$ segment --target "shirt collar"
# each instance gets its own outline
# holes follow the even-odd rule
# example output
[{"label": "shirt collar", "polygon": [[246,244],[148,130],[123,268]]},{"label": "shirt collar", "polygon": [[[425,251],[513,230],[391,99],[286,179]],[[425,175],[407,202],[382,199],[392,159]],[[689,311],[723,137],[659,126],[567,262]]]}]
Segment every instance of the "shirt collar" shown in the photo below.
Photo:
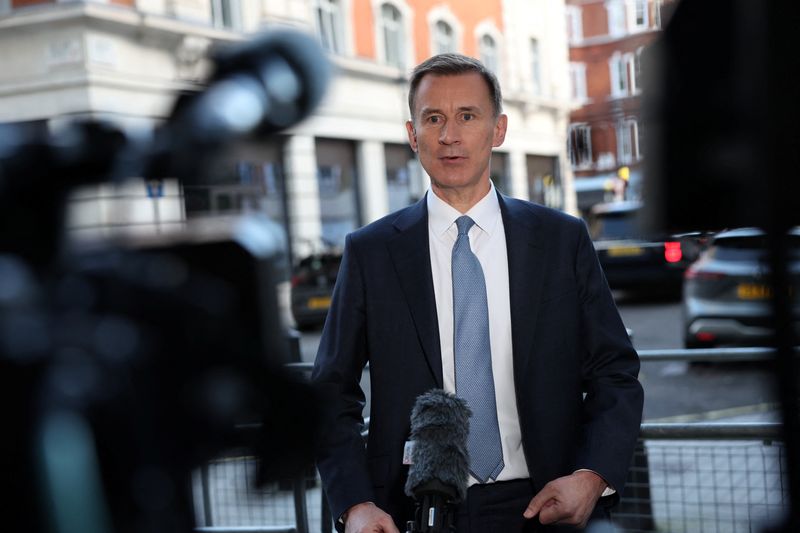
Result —
[{"label": "shirt collar", "polygon": [[[463,214],[440,198],[429,188],[426,197],[430,227],[436,235],[442,236],[452,227],[456,219]],[[490,181],[490,191],[465,214],[471,218],[479,228],[491,236],[496,227],[500,212],[499,203],[494,185]]]}]

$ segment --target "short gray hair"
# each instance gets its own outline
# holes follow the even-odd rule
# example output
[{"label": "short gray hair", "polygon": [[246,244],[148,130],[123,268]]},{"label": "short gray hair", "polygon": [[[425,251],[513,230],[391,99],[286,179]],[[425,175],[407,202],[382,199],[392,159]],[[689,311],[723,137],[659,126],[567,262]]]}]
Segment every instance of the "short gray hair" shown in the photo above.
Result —
[{"label": "short gray hair", "polygon": [[453,53],[444,53],[433,56],[417,66],[413,71],[411,76],[408,97],[409,109],[413,121],[418,87],[424,77],[429,74],[446,76],[451,75],[457,75],[474,72],[481,75],[488,87],[495,117],[499,116],[502,111],[502,96],[500,86],[496,76],[478,60],[464,55]]}]

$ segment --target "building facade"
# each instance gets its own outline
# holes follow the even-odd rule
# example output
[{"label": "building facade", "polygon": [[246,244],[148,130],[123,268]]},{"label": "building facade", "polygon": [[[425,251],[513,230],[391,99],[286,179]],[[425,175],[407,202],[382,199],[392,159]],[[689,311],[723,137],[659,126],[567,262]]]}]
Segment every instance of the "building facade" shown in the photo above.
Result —
[{"label": "building facade", "polygon": [[248,209],[266,214],[286,226],[292,257],[299,258],[324,247],[341,245],[347,232],[421,198],[429,182],[407,144],[404,122],[409,118],[406,88],[411,68],[434,53],[454,51],[480,58],[498,74],[505,92],[504,107],[510,119],[506,143],[493,154],[492,177],[501,191],[576,213],[571,164],[565,147],[571,106],[565,5],[561,1],[535,0],[0,0],[0,122],[23,123],[52,129],[75,117],[101,118],[144,129],[152,128],[170,115],[176,93],[201,90],[208,69],[207,52],[271,27],[290,26],[316,35],[330,55],[337,75],[319,109],[307,120],[262,144],[243,146],[220,158],[207,182],[181,184],[169,180],[158,188],[137,179],[123,185],[84,188],[73,195],[70,222],[73,235],[88,237],[118,233],[150,233],[181,227],[187,220],[232,215]]},{"label": "building facade", "polygon": [[570,51],[569,74],[571,82],[571,97],[578,105],[569,118],[568,145],[580,210],[585,210],[598,201],[626,198],[638,198],[641,192],[645,127],[641,119],[641,94],[642,84],[641,55],[646,46],[658,36],[672,2],[659,0],[566,0],[567,29]]}]

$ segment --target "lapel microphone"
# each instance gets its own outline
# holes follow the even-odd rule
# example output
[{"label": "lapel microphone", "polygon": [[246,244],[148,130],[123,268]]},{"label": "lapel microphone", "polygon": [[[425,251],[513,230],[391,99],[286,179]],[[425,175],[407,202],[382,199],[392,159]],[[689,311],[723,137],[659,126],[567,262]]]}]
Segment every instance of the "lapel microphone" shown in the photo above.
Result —
[{"label": "lapel microphone", "polygon": [[469,461],[466,443],[471,413],[466,401],[441,389],[432,389],[417,398],[411,414],[411,439],[414,443],[411,458],[412,462],[404,492],[415,500],[415,513],[414,520],[407,522],[407,533],[454,533],[454,517],[456,505],[465,499],[469,472]]}]

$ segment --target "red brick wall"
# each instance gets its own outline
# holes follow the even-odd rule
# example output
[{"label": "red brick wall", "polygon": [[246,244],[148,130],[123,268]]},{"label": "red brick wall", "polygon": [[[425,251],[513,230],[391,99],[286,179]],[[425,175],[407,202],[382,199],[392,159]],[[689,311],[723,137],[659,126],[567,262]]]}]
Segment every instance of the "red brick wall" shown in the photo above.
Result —
[{"label": "red brick wall", "polygon": [[55,0],[12,0],[11,5],[12,8],[23,7],[35,5],[40,4],[51,4],[55,3]]}]

